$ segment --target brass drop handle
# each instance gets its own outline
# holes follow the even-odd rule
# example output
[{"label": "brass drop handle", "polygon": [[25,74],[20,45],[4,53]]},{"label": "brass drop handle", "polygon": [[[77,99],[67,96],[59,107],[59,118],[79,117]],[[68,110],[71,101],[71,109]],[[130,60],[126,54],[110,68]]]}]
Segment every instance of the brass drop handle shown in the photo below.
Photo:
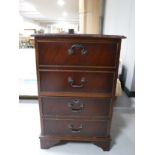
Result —
[{"label": "brass drop handle", "polygon": [[86,84],[86,80],[83,76],[80,81],[80,85],[75,84],[75,80],[72,79],[72,77],[68,77],[68,83],[72,86],[70,87],[76,88],[80,88],[84,87],[85,82]]},{"label": "brass drop handle", "polygon": [[81,123],[80,126],[77,128],[75,128],[73,124],[69,124],[68,127],[70,130],[71,128],[72,133],[80,133],[83,128],[83,125]]},{"label": "brass drop handle", "polygon": [[[70,103],[69,101],[68,106],[70,108],[72,112],[81,112],[83,110],[84,106],[82,103],[79,104],[79,101],[80,100],[76,99],[72,101],[74,103]],[[78,103],[79,105],[78,109],[76,106]]]},{"label": "brass drop handle", "polygon": [[72,47],[68,49],[68,55],[74,55],[75,51],[74,49],[81,49],[81,55],[86,55],[88,52],[84,46],[80,44],[75,44],[71,46]]}]

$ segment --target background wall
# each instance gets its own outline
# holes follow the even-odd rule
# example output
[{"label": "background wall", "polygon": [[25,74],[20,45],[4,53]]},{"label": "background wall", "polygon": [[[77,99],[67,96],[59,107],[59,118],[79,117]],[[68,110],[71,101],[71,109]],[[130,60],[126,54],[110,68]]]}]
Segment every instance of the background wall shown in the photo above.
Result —
[{"label": "background wall", "polygon": [[35,22],[35,21],[24,17],[19,14],[19,26],[18,24],[19,28],[19,33],[23,33],[24,29],[31,29],[29,28],[34,29],[40,30],[39,29],[41,28],[38,22]]},{"label": "background wall", "polygon": [[104,8],[105,8],[104,14],[103,33],[106,34],[114,34],[123,35],[127,37],[127,39],[124,39],[122,42],[121,56],[123,67],[124,65],[124,73],[125,87],[130,91],[136,91],[134,90],[135,88],[134,84],[135,82],[134,78],[135,58],[135,43],[134,45],[135,39],[135,34],[134,27],[135,23],[134,19],[135,13],[135,9],[134,0],[105,0],[105,4]]},{"label": "background wall", "polygon": [[100,33],[101,23],[102,5],[103,7],[102,0],[79,0],[79,32],[81,33],[96,34]]}]

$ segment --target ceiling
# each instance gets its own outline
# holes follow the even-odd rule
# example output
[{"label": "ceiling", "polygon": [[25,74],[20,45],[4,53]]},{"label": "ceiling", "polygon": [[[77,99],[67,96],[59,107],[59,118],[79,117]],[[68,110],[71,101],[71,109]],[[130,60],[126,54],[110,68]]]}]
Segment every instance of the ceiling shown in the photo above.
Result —
[{"label": "ceiling", "polygon": [[[33,20],[41,22],[57,22],[62,21],[78,23],[79,19],[79,0],[19,0],[19,11],[22,16],[30,19]],[[58,1],[61,4],[59,5],[58,6]],[[60,5],[64,3],[64,5],[62,6]]]}]

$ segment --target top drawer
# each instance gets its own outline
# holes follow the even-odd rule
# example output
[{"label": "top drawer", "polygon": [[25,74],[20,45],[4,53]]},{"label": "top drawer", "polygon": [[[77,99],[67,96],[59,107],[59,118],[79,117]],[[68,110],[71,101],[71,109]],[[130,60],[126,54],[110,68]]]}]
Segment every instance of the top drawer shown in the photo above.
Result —
[{"label": "top drawer", "polygon": [[87,66],[87,67],[91,66],[91,67],[95,66],[100,67],[115,68],[116,66],[117,53],[118,53],[117,47],[117,43],[112,41],[96,42],[88,42],[84,41],[80,43],[81,42],[67,41],[46,41],[42,40],[44,41],[39,41],[37,42],[38,54],[38,59],[39,65],[44,66],[48,65],[48,66],[52,65],[71,66]]}]

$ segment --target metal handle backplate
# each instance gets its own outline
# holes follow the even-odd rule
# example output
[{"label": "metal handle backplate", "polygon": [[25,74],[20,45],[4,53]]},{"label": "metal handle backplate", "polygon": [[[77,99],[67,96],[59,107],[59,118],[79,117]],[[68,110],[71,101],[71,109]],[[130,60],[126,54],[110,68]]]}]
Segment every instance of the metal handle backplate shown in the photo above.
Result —
[{"label": "metal handle backplate", "polygon": [[68,49],[68,55],[72,55],[75,54],[75,49],[81,49],[81,55],[86,55],[88,52],[85,47],[86,46],[84,46],[80,44],[75,44],[71,46],[72,47]]},{"label": "metal handle backplate", "polygon": [[69,124],[68,127],[70,130],[71,128],[72,133],[77,133],[81,132],[82,128],[83,130],[83,125],[81,123],[80,126],[77,128],[75,128],[73,124]]},{"label": "metal handle backplate", "polygon": [[83,85],[87,82],[86,81],[85,77],[82,77],[80,81],[80,84],[79,85],[75,84],[75,80],[72,79],[72,77],[68,77],[68,83],[72,86],[70,87],[77,88],[81,88],[85,86]]},{"label": "metal handle backplate", "polygon": [[71,104],[69,101],[68,106],[71,110],[73,112],[81,112],[82,111],[84,107],[83,103],[79,103],[79,100],[77,99],[73,100]]}]

